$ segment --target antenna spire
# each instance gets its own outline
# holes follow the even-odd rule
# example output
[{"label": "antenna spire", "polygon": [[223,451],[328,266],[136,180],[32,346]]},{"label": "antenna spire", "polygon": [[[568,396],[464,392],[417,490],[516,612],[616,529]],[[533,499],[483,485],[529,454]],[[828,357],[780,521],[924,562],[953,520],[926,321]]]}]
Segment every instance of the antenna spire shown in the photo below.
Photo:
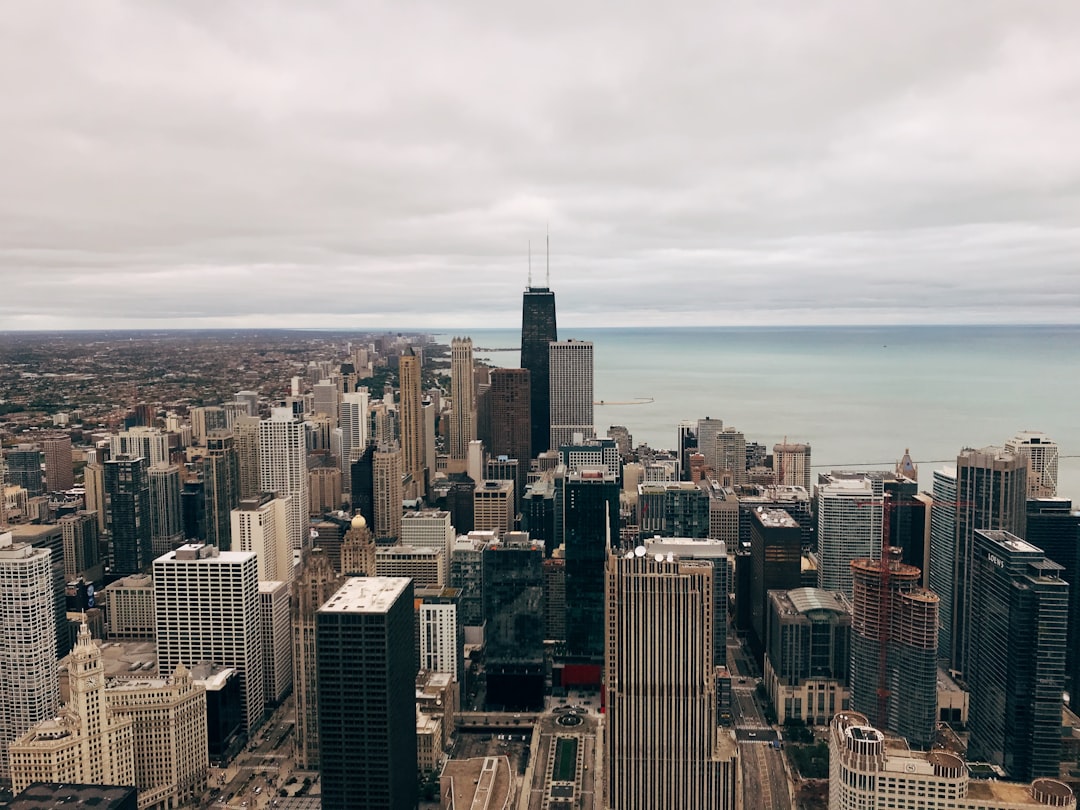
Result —
[{"label": "antenna spire", "polygon": [[546,236],[546,269],[545,286],[550,290],[550,237],[549,226]]},{"label": "antenna spire", "polygon": [[528,288],[532,288],[532,278],[531,255],[531,239],[528,242]]}]

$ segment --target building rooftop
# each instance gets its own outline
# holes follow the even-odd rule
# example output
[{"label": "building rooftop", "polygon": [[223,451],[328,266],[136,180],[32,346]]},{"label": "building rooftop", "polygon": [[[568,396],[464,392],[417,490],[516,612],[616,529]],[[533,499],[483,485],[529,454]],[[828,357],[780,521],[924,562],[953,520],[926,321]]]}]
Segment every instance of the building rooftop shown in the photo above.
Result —
[{"label": "building rooftop", "polygon": [[444,767],[441,778],[441,793],[450,800],[443,805],[451,810],[492,810],[509,806],[514,786],[509,757],[501,756],[448,761]]},{"label": "building rooftop", "polygon": [[8,806],[12,810],[46,810],[52,808],[97,808],[104,810],[111,808],[136,807],[136,788],[120,786],[78,785],[36,782],[28,786],[13,799]]},{"label": "building rooftop", "polygon": [[194,561],[208,563],[233,564],[257,557],[255,552],[233,551],[219,551],[215,546],[199,543],[188,543],[157,558],[154,562],[183,561]]},{"label": "building rooftop", "polygon": [[785,511],[780,509],[768,509],[760,506],[755,509],[753,513],[765,527],[772,528],[800,528],[798,523]]},{"label": "building rooftop", "polygon": [[406,577],[375,577],[348,577],[342,587],[320,608],[319,613],[345,613],[349,612],[368,613],[385,613],[404,592],[412,580]]}]

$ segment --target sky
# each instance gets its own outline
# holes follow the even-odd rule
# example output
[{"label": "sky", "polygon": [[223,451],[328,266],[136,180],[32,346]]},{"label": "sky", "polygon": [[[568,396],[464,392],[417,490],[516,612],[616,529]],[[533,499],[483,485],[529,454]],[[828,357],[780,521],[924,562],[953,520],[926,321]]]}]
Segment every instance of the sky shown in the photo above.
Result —
[{"label": "sky", "polygon": [[0,329],[274,327],[427,328],[508,327],[520,322],[520,296],[529,279],[542,286],[548,261],[562,326],[911,323],[1074,323],[1080,314],[1080,2],[1056,2],[696,2],[354,2],[43,0],[7,6],[0,38]]}]

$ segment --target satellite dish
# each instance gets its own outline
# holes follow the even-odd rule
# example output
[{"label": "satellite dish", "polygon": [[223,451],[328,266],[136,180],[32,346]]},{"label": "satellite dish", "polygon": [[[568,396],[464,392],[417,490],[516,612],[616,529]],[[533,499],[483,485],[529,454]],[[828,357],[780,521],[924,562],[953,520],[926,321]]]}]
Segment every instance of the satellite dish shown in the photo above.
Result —
[{"label": "satellite dish", "polygon": [[624,555],[624,559],[632,559],[635,557],[635,553],[632,551],[627,551]]},{"label": "satellite dish", "polygon": [[645,546],[639,545],[634,550],[634,555],[641,557],[646,554],[646,550]]},{"label": "satellite dish", "polygon": [[656,553],[654,557],[655,561],[659,563],[664,561],[664,555],[661,553]]}]

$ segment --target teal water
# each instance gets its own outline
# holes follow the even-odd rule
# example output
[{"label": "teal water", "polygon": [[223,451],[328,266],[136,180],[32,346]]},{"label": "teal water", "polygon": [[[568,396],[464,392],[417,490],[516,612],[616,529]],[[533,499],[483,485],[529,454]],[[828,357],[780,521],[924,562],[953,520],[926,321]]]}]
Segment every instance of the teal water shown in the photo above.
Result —
[{"label": "teal water", "polygon": [[[651,396],[651,404],[595,406],[595,423],[601,436],[612,423],[628,426],[635,440],[659,448],[672,447],[678,421],[709,416],[744,431],[748,440],[771,445],[783,439],[810,442],[815,468],[892,466],[908,447],[919,466],[921,488],[930,489],[932,470],[953,461],[961,447],[1001,444],[1020,429],[1042,430],[1060,446],[1059,495],[1080,501],[1080,457],[1080,427],[1076,406],[1080,403],[1080,325],[1019,327],[923,326],[870,327],[559,329],[559,337],[594,341],[595,399],[616,403]],[[470,334],[477,347],[503,349],[519,345],[519,330],[475,330]],[[475,351],[476,356],[498,366],[518,366],[517,351]],[[449,342],[450,335],[437,335],[439,342]]]}]

